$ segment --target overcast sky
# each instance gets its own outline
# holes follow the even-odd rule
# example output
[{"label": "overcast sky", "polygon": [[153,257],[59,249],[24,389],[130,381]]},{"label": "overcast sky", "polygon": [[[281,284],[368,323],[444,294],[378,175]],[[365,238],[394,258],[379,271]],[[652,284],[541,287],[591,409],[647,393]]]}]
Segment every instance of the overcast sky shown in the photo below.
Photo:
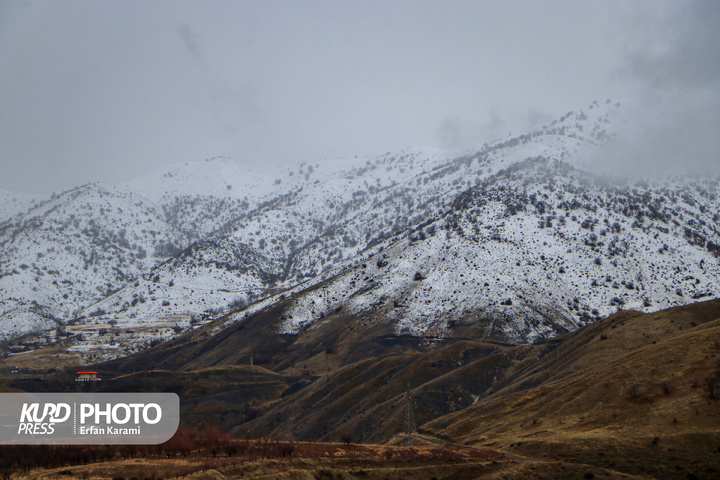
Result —
[{"label": "overcast sky", "polygon": [[[464,150],[607,98],[684,105],[687,98],[707,116],[702,134],[718,138],[719,2],[535,1],[193,1],[4,1],[0,2],[0,187],[34,193],[57,192],[91,181],[117,182],[159,165],[222,155],[241,162],[269,164],[382,153],[417,144]],[[720,150],[711,145],[702,155],[711,155]],[[665,139],[667,125],[654,131]]]}]

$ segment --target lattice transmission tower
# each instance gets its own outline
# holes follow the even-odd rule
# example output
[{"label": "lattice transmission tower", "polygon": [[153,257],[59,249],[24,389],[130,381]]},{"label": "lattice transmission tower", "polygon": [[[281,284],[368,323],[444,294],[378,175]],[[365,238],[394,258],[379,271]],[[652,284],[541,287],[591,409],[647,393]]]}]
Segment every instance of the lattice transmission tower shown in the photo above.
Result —
[{"label": "lattice transmission tower", "polygon": [[409,435],[416,432],[416,424],[414,414],[413,401],[410,390],[409,386],[408,384],[407,397],[407,402],[405,420],[405,432]]}]

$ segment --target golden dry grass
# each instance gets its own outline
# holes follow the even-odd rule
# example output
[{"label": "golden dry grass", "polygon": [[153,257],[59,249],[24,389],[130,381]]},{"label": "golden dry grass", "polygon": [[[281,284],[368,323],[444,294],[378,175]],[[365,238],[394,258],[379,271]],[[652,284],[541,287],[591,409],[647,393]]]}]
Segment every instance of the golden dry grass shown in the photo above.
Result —
[{"label": "golden dry grass", "polygon": [[359,445],[295,442],[292,455],[273,458],[253,458],[241,455],[233,457],[212,457],[197,451],[186,458],[168,458],[152,457],[124,459],[42,470],[38,469],[12,477],[19,479],[47,480],[76,479],[98,480],[111,478],[138,479],[183,478],[197,480],[254,479],[321,480],[339,480],[362,479],[366,480],[445,479],[463,480],[479,479],[596,478],[600,479],[645,478],[625,475],[612,470],[588,465],[506,454],[491,449],[456,446],[438,446],[434,445],[403,447],[371,444]]},{"label": "golden dry grass", "polygon": [[547,376],[546,380],[528,388],[511,385],[471,407],[430,422],[426,428],[466,444],[492,446],[568,462],[585,462],[626,472],[648,474],[662,478],[720,477],[720,400],[713,399],[704,387],[704,378],[720,372],[720,320],[717,316],[717,302],[645,315],[625,312],[598,323],[564,342],[546,362],[545,370],[534,374]]}]

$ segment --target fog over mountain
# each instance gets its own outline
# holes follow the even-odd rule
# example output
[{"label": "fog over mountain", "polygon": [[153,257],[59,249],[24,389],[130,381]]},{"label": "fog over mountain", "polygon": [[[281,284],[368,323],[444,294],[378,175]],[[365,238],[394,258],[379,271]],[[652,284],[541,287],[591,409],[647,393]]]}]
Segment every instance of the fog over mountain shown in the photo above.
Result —
[{"label": "fog over mountain", "polygon": [[629,167],[635,174],[647,173],[648,169],[666,169],[673,172],[701,175],[720,172],[720,75],[720,32],[717,27],[720,17],[720,4],[712,1],[679,2],[653,22],[654,28],[648,28],[647,21],[641,21],[633,42],[635,46],[628,52],[625,64],[619,74],[631,82],[635,92],[632,102],[635,106],[634,118],[627,136],[607,154],[618,165]]},{"label": "fog over mountain", "polygon": [[0,223],[0,323],[3,341],[32,334],[14,349],[61,344],[92,359],[122,356],[213,321],[217,328],[241,321],[267,308],[281,309],[263,335],[295,335],[327,325],[359,321],[358,331],[448,339],[479,336],[507,343],[530,343],[576,329],[623,308],[650,311],[718,296],[720,176],[658,176],[607,182],[606,167],[595,162],[629,137],[634,129],[620,102],[607,99],[567,113],[536,129],[520,132],[472,151],[461,152],[421,147],[375,156],[297,163],[278,170],[247,166],[222,157],[158,168],[116,185],[93,183],[38,200],[2,191],[9,207]]},{"label": "fog over mountain", "polygon": [[0,11],[0,188],[38,194],[58,192],[92,181],[118,182],[158,166],[222,155],[244,164],[283,165],[297,162],[399,151],[410,145],[428,145],[447,149],[472,150],[524,128],[537,127],[589,102],[611,98],[636,111],[635,133],[610,156],[638,169],[680,164],[697,169],[717,166],[718,84],[717,3],[711,1],[681,2],[249,2],[26,2],[3,2]]}]

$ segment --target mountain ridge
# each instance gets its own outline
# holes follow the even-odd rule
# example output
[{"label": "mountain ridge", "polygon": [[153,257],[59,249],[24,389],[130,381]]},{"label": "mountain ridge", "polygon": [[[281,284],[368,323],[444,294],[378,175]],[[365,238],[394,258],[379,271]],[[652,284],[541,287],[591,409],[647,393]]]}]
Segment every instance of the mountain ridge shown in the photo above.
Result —
[{"label": "mountain ridge", "polygon": [[[718,212],[718,181],[710,179],[612,185],[583,168],[606,140],[611,138],[618,105],[594,103],[586,113],[571,113],[539,129],[484,146],[483,150],[458,155],[417,148],[400,154],[287,167],[285,179],[271,172],[244,181],[267,186],[259,190],[239,192],[230,174],[212,180],[222,195],[178,195],[157,191],[152,202],[130,188],[146,189],[158,181],[188,183],[199,170],[247,172],[246,168],[223,158],[179,164],[115,186],[101,187],[139,200],[132,205],[155,217],[146,228],[133,224],[146,258],[130,262],[143,268],[124,268],[110,261],[98,266],[107,297],[90,297],[58,316],[58,324],[74,323],[85,328],[87,341],[99,340],[95,332],[111,322],[132,327],[162,321],[184,330],[215,317],[251,306],[227,318],[240,319],[271,301],[283,289],[292,292],[337,278],[328,296],[298,295],[278,333],[307,328],[333,310],[373,312],[396,324],[396,334],[448,336],[449,328],[481,318],[494,318],[497,340],[523,342],[571,329],[620,308],[657,309],[718,294],[716,257],[720,240],[712,212]],[[1,225],[5,232],[25,230],[35,217],[27,217]],[[108,228],[111,247],[124,251],[114,229]],[[18,269],[18,258],[0,264],[6,274]],[[76,233],[75,239],[95,243],[87,228]],[[685,274],[664,274],[660,271],[678,268]],[[41,301],[37,305],[57,311],[57,307]],[[32,272],[44,266],[26,262]],[[556,292],[556,298],[543,300],[547,292]],[[25,305],[37,299],[26,294]],[[67,198],[68,192],[50,202]],[[126,278],[119,282],[118,269]]]}]

